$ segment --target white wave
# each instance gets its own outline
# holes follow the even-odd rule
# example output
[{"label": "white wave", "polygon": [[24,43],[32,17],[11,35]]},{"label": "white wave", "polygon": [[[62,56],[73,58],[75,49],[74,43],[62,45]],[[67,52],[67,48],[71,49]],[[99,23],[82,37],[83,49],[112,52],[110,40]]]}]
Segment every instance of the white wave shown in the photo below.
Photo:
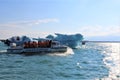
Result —
[{"label": "white wave", "polygon": [[55,56],[65,56],[74,54],[73,50],[69,47],[67,47],[67,52],[61,53],[57,52],[57,53],[48,54],[48,55]]},{"label": "white wave", "polygon": [[0,54],[1,53],[7,52],[7,50],[0,50]]},{"label": "white wave", "polygon": [[78,61],[76,65],[78,68],[82,68],[82,65],[81,67],[79,62]]}]

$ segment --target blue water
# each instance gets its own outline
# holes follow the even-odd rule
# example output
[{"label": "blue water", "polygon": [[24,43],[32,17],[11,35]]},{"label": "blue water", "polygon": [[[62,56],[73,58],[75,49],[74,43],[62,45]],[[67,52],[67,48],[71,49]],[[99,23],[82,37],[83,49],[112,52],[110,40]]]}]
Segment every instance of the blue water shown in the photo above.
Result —
[{"label": "blue water", "polygon": [[28,56],[16,54],[8,54],[4,53],[4,52],[6,48],[3,44],[0,43],[0,80],[120,80],[120,43],[88,43],[84,46],[80,46],[80,49],[69,50],[69,52],[67,53],[63,53],[66,55],[60,54],[58,56],[56,52],[56,54],[40,55],[34,55]]}]

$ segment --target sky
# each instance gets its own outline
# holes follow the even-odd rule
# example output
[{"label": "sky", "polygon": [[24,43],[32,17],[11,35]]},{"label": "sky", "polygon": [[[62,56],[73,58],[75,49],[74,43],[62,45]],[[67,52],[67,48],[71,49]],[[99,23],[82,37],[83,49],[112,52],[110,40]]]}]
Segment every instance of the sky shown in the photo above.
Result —
[{"label": "sky", "polygon": [[12,37],[11,36],[17,36],[26,35],[32,37],[42,37],[49,34],[59,33],[66,34],[74,34],[79,33],[83,35],[86,40],[88,39],[93,40],[119,40],[120,42],[120,0],[0,0],[0,39]]}]

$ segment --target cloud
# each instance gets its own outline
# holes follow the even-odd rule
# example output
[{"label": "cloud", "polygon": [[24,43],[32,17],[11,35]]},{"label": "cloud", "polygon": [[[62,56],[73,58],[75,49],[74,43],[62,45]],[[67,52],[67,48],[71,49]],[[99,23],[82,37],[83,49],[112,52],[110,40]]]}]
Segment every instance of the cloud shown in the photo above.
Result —
[{"label": "cloud", "polygon": [[42,19],[36,20],[22,21],[17,21],[11,22],[0,24],[0,38],[8,38],[12,36],[17,36],[26,35],[32,37],[36,37],[41,36],[44,37],[42,36],[49,33],[44,32],[36,31],[34,31],[32,29],[32,27],[35,28],[32,26],[42,24],[55,23],[59,22],[59,20],[55,18],[51,18],[49,19]]},{"label": "cloud", "polygon": [[[18,29],[13,29],[13,28],[12,29],[0,30],[0,39],[6,39],[6,38],[10,38],[11,36],[22,36],[25,35],[30,37],[45,37],[47,35],[51,33],[48,33],[49,32],[27,31],[19,28]],[[12,30],[13,29],[13,30]]]},{"label": "cloud", "polygon": [[54,23],[59,22],[59,20],[55,18],[51,18],[49,19],[43,19],[37,20],[33,20],[29,21],[31,20],[27,21],[19,21],[9,22],[4,24],[0,24],[0,27],[18,27],[22,25],[23,26],[31,26],[41,24],[46,24],[52,22],[56,22]]},{"label": "cloud", "polygon": [[46,23],[54,22],[58,22],[59,20],[54,18],[52,19],[45,19],[39,20],[27,21],[22,21],[14,24],[18,25],[16,24],[23,25],[36,25]]},{"label": "cloud", "polygon": [[79,31],[80,32],[84,35],[87,36],[111,36],[109,35],[115,36],[113,35],[118,36],[119,36],[120,32],[120,26],[105,26],[107,27],[103,26],[98,25],[94,26],[85,26],[80,28]]}]

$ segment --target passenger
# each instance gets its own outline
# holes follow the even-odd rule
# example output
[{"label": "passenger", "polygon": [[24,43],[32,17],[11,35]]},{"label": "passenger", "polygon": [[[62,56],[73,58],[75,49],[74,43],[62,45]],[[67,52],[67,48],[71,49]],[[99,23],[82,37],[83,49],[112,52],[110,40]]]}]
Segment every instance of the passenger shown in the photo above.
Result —
[{"label": "passenger", "polygon": [[38,47],[41,47],[41,43],[42,42],[38,41]]},{"label": "passenger", "polygon": [[44,48],[46,48],[46,41],[44,41]]},{"label": "passenger", "polygon": [[29,40],[28,42],[28,46],[30,49],[31,46],[31,42]]},{"label": "passenger", "polygon": [[31,48],[34,48],[34,42],[31,42]]},{"label": "passenger", "polygon": [[36,48],[37,46],[37,42],[33,41],[33,47]]},{"label": "passenger", "polygon": [[46,49],[48,46],[48,41],[46,41]]},{"label": "passenger", "polygon": [[28,42],[25,42],[24,44],[24,48],[28,48],[29,47]]},{"label": "passenger", "polygon": [[20,41],[20,37],[18,35],[16,39],[18,41]]},{"label": "passenger", "polygon": [[35,42],[35,46],[37,49],[38,45],[38,44],[39,43]]},{"label": "passenger", "polygon": [[47,47],[46,46],[46,41],[41,42],[43,43],[43,48]]},{"label": "passenger", "polygon": [[42,40],[41,45],[42,49],[44,46],[44,42]]},{"label": "passenger", "polygon": [[24,48],[26,48],[26,42],[24,42],[23,47]]},{"label": "passenger", "polygon": [[49,47],[51,47],[52,41],[51,39],[49,42]]},{"label": "passenger", "polygon": [[35,48],[35,42],[33,40],[32,44],[32,48]]}]

